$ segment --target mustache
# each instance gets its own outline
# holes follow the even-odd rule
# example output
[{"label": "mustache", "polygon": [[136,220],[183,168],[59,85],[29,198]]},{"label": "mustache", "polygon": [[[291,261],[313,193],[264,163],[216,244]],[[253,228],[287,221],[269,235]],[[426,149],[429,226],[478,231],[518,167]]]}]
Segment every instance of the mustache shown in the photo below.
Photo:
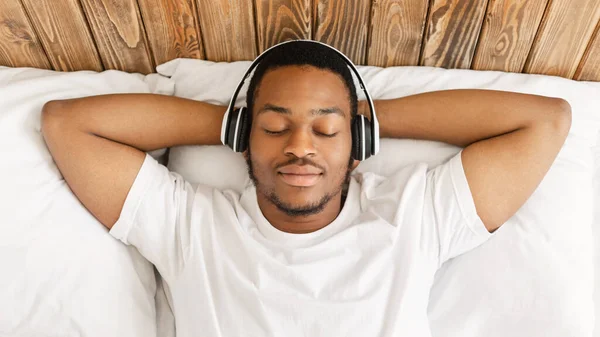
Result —
[{"label": "mustache", "polygon": [[276,169],[278,169],[285,166],[292,165],[296,165],[301,166],[308,165],[313,166],[319,169],[324,172],[326,171],[325,168],[311,160],[306,158],[301,158],[295,157],[281,164],[277,165]]}]

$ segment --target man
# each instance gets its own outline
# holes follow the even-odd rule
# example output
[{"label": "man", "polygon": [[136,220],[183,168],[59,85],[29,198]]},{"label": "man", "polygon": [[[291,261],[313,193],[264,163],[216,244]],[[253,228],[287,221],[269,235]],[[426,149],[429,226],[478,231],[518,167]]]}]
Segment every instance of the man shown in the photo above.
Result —
[{"label": "man", "polygon": [[395,99],[374,101],[383,137],[439,140],[465,148],[436,169],[423,164],[409,166],[386,178],[373,174],[349,175],[359,163],[351,159],[351,116],[368,111],[364,101],[358,102],[350,71],[338,55],[319,45],[303,46],[293,43],[274,51],[261,61],[250,82],[247,99],[250,126],[249,147],[244,154],[253,183],[241,194],[199,186],[195,188],[142,151],[189,144],[219,144],[220,127],[226,107],[179,98],[147,94],[106,95],[48,102],[44,107],[42,133],[61,173],[82,204],[117,238],[136,247],[162,274],[174,317],[178,336],[428,336],[427,304],[434,273],[444,262],[483,243],[524,204],[546,174],[566,139],[571,123],[570,105],[562,99],[495,91],[471,90],[439,91]]}]

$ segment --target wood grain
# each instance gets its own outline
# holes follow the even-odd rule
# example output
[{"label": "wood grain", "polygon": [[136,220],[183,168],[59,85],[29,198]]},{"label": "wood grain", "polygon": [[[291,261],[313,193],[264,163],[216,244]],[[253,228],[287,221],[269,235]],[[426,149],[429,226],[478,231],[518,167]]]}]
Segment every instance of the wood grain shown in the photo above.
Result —
[{"label": "wood grain", "polygon": [[311,11],[310,0],[255,0],[256,12],[256,29],[258,37],[258,53],[261,53],[268,48],[278,43],[289,40],[304,39],[310,39],[311,35]]},{"label": "wood grain", "polygon": [[573,79],[577,80],[586,81],[600,81],[600,21],[597,26],[596,30],[593,36],[574,76]]},{"label": "wood grain", "polygon": [[575,5],[572,0],[553,0],[548,7],[541,24],[536,41],[533,46],[524,68],[524,72],[529,73],[552,75],[572,78],[576,71],[600,17],[600,0],[577,0]]},{"label": "wood grain", "polygon": [[158,65],[176,58],[189,58],[204,59],[204,53],[201,36],[199,32],[199,25],[196,19],[197,15],[194,0],[181,0],[177,1],[169,0],[138,0],[139,5],[153,58],[154,63]]},{"label": "wood grain", "polygon": [[490,0],[481,32],[477,49],[473,60],[472,69],[481,70],[494,70],[512,72],[521,72],[535,38],[536,33],[541,22],[548,0]]},{"label": "wood grain", "polygon": [[318,41],[326,43],[334,47],[342,52],[356,64],[365,64],[366,60],[366,51],[370,12],[370,1],[360,0],[316,0],[313,5],[316,6],[313,11],[315,18],[315,33],[313,38]]},{"label": "wood grain", "polygon": [[197,0],[197,4],[200,24],[203,36],[205,51],[207,59],[218,62],[227,62],[243,60],[253,60],[257,55],[257,48],[253,8],[252,1],[244,0]]},{"label": "wood grain", "polygon": [[426,28],[423,45],[423,49],[420,60],[420,65],[427,66],[468,69],[471,65],[487,4],[487,0],[433,0]]},{"label": "wood grain", "polygon": [[129,72],[136,72],[144,74],[150,73],[154,70],[147,41],[138,6],[135,0],[81,0],[82,5],[98,48],[99,53],[105,69],[114,69]]},{"label": "wood grain", "polygon": [[582,80],[600,81],[600,0],[251,0],[0,0],[0,65],[60,70],[64,71],[116,69],[147,74],[154,71],[154,66],[178,57],[203,58],[217,62],[226,61],[251,60],[270,46],[285,40],[310,38],[337,47],[356,63],[380,66],[414,65],[547,74]]},{"label": "wood grain", "polygon": [[0,0],[0,65],[15,67],[30,67],[46,69],[51,69],[51,65],[35,32],[29,21],[22,5],[19,1],[11,0]]},{"label": "wood grain", "polygon": [[429,0],[382,0],[372,2],[370,32],[367,59],[368,64],[382,67],[418,65]]},{"label": "wood grain", "polygon": [[72,71],[83,70],[102,71],[103,67],[83,12],[77,0],[63,0],[59,1],[47,0],[21,0],[41,41],[54,70],[63,71]]}]

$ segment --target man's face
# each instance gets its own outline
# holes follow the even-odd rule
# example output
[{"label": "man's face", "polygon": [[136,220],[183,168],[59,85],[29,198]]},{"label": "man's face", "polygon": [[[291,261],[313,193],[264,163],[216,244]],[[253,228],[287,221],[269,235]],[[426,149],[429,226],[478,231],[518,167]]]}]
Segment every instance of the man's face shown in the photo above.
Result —
[{"label": "man's face", "polygon": [[353,166],[353,162],[350,158],[351,146],[351,132],[350,128],[351,112],[348,92],[341,77],[332,72],[309,66],[285,66],[267,72],[260,83],[252,112],[253,116],[247,160],[250,174],[257,188],[257,193],[262,194],[280,210],[291,216],[303,216],[319,213],[329,201],[341,192],[342,186]]}]

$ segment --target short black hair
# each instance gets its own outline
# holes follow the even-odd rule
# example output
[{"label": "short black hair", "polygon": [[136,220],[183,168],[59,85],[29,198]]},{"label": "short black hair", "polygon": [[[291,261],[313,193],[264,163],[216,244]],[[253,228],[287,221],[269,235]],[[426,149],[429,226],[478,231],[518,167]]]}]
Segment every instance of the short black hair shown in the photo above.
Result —
[{"label": "short black hair", "polygon": [[260,62],[255,69],[248,87],[246,101],[246,105],[248,109],[246,116],[248,122],[246,125],[250,126],[252,121],[252,115],[255,98],[258,93],[258,86],[266,73],[270,70],[285,66],[312,66],[321,69],[328,70],[340,76],[349,92],[351,112],[351,117],[356,116],[358,107],[358,101],[355,84],[350,70],[345,60],[332,49],[317,43],[306,41],[295,41],[297,42],[284,44],[270,51]]}]

